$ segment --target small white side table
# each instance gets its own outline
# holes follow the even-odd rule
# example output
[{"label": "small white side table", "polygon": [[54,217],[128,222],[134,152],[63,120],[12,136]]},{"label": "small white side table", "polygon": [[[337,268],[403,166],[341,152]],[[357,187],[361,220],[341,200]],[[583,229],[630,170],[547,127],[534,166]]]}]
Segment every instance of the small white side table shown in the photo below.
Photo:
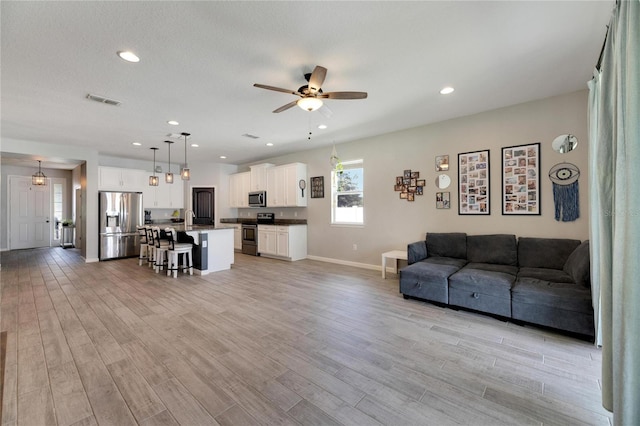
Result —
[{"label": "small white side table", "polygon": [[394,259],[395,263],[395,271],[397,274],[398,270],[397,263],[398,259],[407,260],[407,254],[406,250],[392,250],[382,254],[382,278],[385,279],[386,277],[387,259]]}]

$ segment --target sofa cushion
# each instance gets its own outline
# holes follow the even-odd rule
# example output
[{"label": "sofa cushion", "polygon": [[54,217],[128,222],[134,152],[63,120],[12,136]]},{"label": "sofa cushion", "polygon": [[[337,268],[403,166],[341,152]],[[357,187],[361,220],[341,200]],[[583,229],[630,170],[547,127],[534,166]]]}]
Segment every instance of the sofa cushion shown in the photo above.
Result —
[{"label": "sofa cushion", "polygon": [[400,274],[400,292],[405,295],[411,296],[442,303],[448,303],[448,280],[449,276],[459,270],[466,261],[460,259],[442,258],[429,258],[413,264],[401,269]]},{"label": "sofa cushion", "polygon": [[572,276],[572,277],[576,283],[585,287],[590,287],[590,256],[589,241],[586,240],[572,252],[563,267],[563,271]]},{"label": "sofa cushion", "polygon": [[562,270],[569,256],[580,244],[580,240],[568,239],[540,238],[535,238],[521,237],[518,241],[518,266],[523,267],[544,268]]},{"label": "sofa cushion", "polygon": [[570,311],[584,313],[593,313],[590,289],[573,283],[565,283],[551,282],[534,278],[524,277],[519,277],[516,281],[512,289],[512,304],[519,304],[539,305],[557,308],[566,311]]},{"label": "sofa cushion", "polygon": [[463,259],[452,258],[448,257],[429,257],[429,258],[422,260],[421,263],[437,265],[446,265],[453,266],[459,269],[466,265],[467,261]]},{"label": "sofa cushion", "polygon": [[576,283],[571,276],[565,272],[561,270],[542,268],[536,268],[524,267],[519,269],[518,278],[532,278],[541,280],[545,281],[561,283]]},{"label": "sofa cushion", "polygon": [[427,253],[429,257],[446,257],[462,259],[467,259],[467,235],[464,233],[427,233],[426,237]]},{"label": "sofa cushion", "polygon": [[515,277],[518,273],[518,267],[509,265],[494,264],[484,263],[477,263],[471,262],[466,265],[468,269],[476,269],[480,270],[489,271],[500,272],[513,275]]},{"label": "sofa cushion", "polygon": [[509,273],[471,268],[467,265],[449,277],[449,285],[450,289],[457,289],[480,293],[488,295],[509,298],[511,288],[515,280],[515,275]]},{"label": "sofa cushion", "polygon": [[427,258],[427,253],[426,244],[425,240],[412,243],[408,244],[407,249],[407,257],[408,255],[407,261],[409,265],[421,260]]},{"label": "sofa cushion", "polygon": [[467,236],[467,258],[470,262],[509,265],[516,266],[518,260],[517,255],[518,255],[515,235],[505,234],[499,234],[495,235],[485,235]]}]

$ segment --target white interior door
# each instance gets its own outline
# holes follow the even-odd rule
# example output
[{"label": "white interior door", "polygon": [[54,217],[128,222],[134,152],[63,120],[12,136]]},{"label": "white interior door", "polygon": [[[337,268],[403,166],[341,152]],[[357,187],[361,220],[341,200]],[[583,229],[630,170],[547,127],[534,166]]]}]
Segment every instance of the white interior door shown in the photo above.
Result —
[{"label": "white interior door", "polygon": [[50,212],[51,208],[50,197],[50,181],[44,186],[34,186],[30,177],[11,176],[9,181],[10,191],[9,203],[10,209],[9,249],[18,249],[44,247],[49,247],[51,236]]}]

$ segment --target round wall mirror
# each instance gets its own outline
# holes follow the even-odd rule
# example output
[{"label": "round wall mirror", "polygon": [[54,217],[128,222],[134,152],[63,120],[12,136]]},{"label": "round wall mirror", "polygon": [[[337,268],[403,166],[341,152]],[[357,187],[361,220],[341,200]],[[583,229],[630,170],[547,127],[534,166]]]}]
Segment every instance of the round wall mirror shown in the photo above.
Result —
[{"label": "round wall mirror", "polygon": [[578,142],[577,138],[571,134],[565,134],[557,137],[553,140],[552,145],[553,150],[559,153],[566,153],[576,149]]},{"label": "round wall mirror", "polygon": [[451,183],[451,180],[449,176],[445,174],[441,174],[437,176],[436,181],[436,186],[440,189],[445,189],[449,187]]}]

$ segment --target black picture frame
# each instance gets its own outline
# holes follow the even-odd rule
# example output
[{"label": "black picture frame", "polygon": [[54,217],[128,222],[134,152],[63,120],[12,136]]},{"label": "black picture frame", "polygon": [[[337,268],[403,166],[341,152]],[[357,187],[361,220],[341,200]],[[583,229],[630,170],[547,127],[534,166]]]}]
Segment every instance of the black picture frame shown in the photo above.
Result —
[{"label": "black picture frame", "polygon": [[324,198],[324,176],[318,176],[316,177],[312,177],[310,178],[311,186],[311,198]]},{"label": "black picture frame", "polygon": [[458,215],[490,215],[490,153],[489,149],[458,154]]},{"label": "black picture frame", "polygon": [[530,215],[541,215],[540,196],[540,169],[540,142],[507,147],[502,147],[501,164],[502,179],[501,186],[501,194],[502,214],[507,216]]}]

